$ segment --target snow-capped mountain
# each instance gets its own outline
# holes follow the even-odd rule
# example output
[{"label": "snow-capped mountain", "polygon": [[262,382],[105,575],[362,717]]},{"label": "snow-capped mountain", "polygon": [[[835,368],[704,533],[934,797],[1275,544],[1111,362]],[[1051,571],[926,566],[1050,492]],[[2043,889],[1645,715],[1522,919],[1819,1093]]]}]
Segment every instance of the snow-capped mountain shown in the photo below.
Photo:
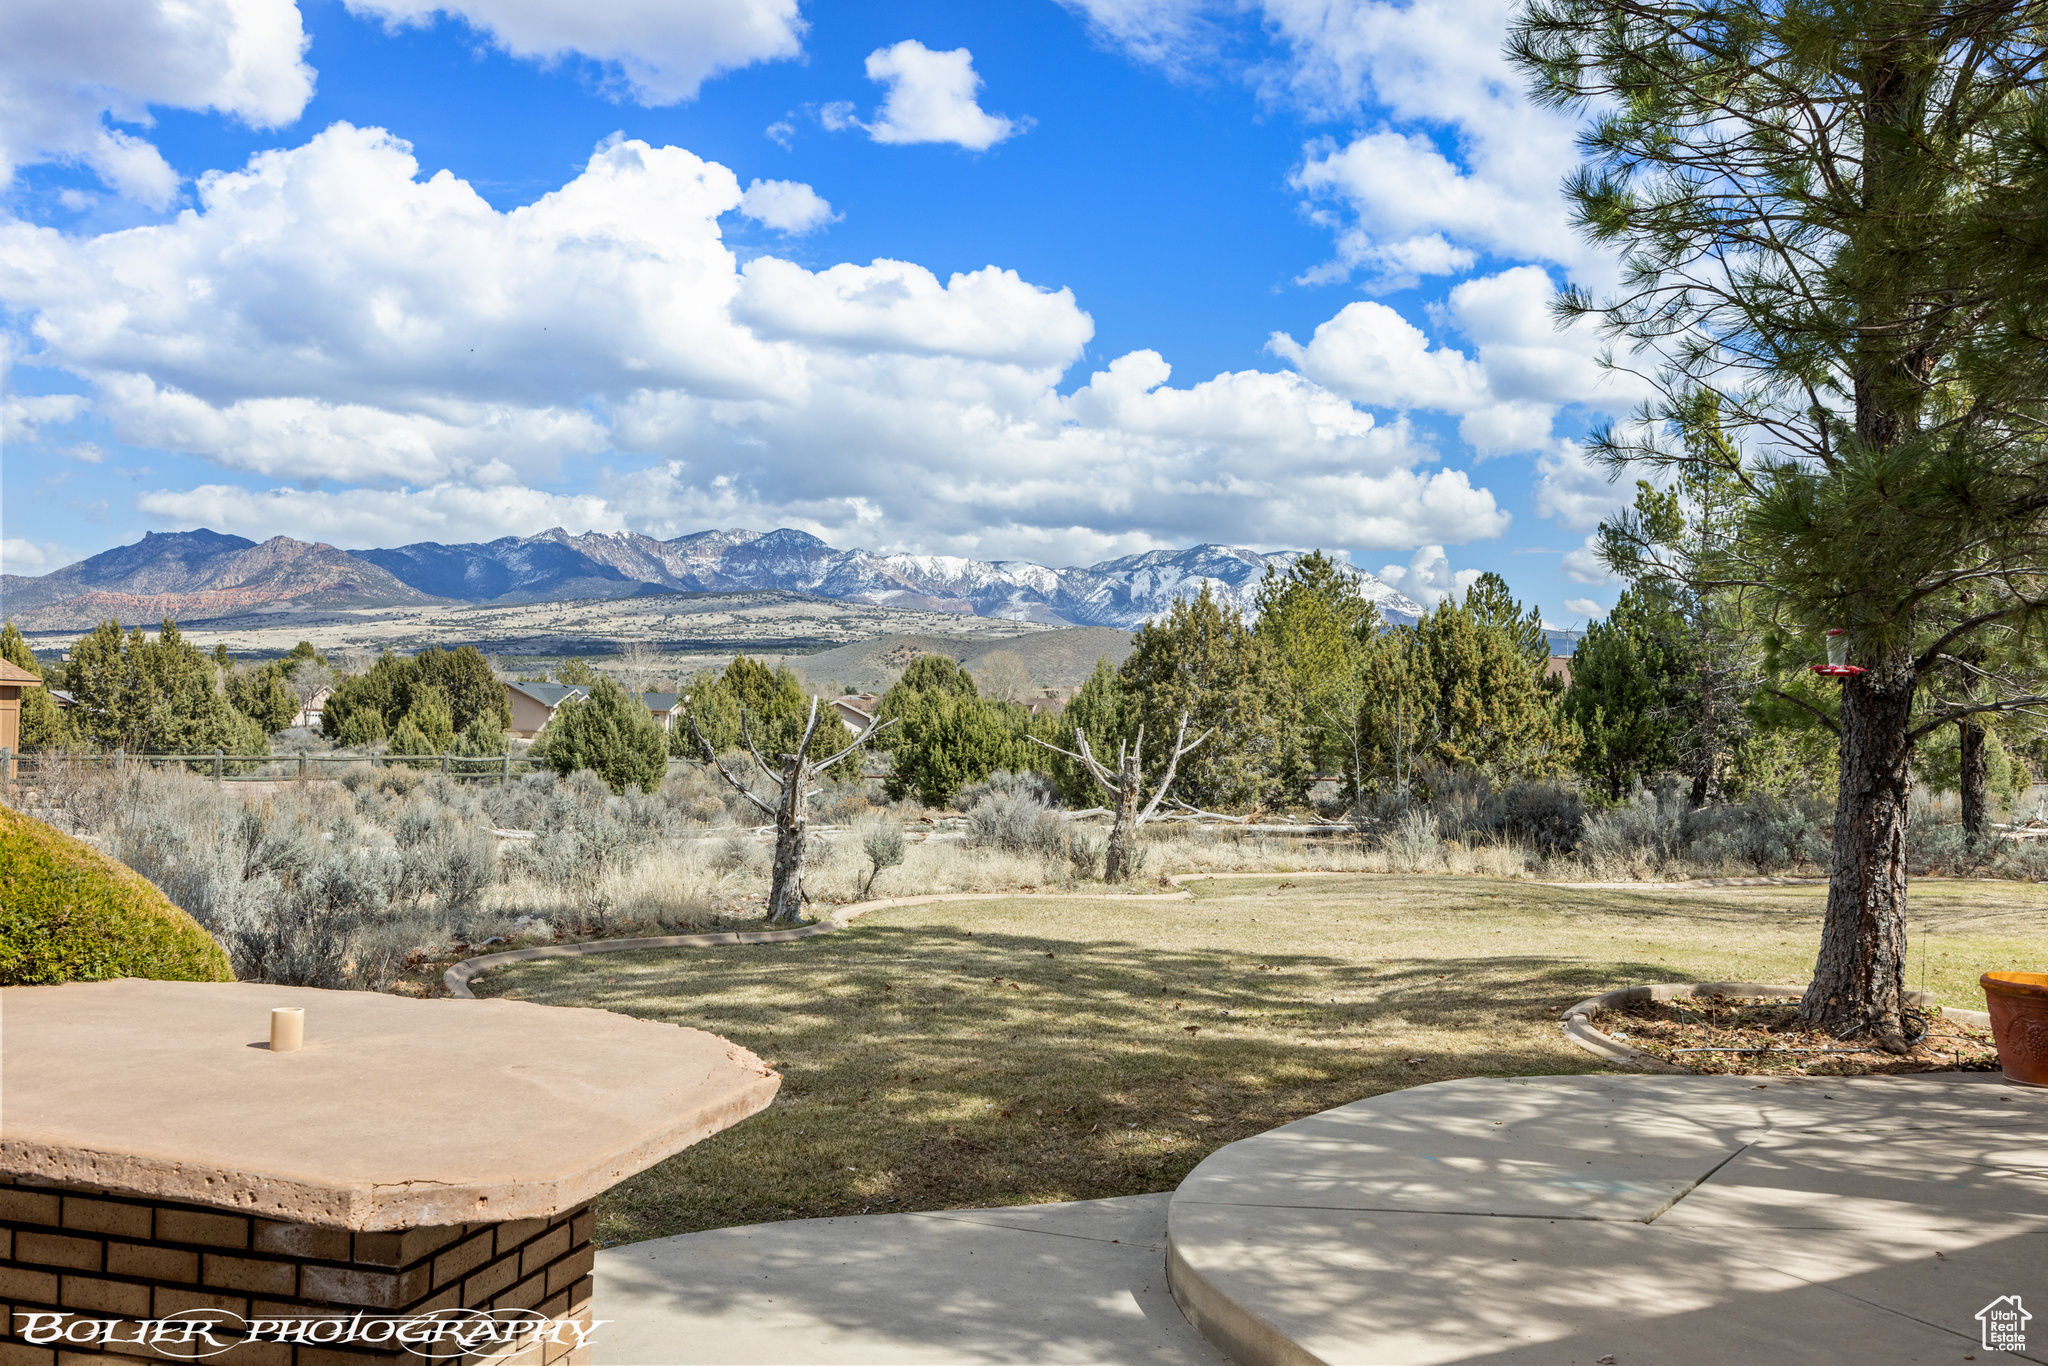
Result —
[{"label": "snow-capped mountain", "polygon": [[[1034,563],[837,549],[806,533],[788,528],[762,533],[739,529],[705,531],[665,541],[633,533],[587,533],[577,537],[558,527],[534,536],[452,546],[435,543],[352,551],[423,593],[472,601],[509,602],[631,595],[665,589],[685,591],[790,590],[832,598],[1008,619],[1135,628],[1207,584],[1216,595],[1248,611],[1267,564],[1287,566],[1303,552],[1264,553],[1237,547],[1202,545],[1179,551],[1153,551],[1082,568],[1056,569]],[[1391,620],[1411,620],[1425,609],[1370,574],[1362,586]]]}]

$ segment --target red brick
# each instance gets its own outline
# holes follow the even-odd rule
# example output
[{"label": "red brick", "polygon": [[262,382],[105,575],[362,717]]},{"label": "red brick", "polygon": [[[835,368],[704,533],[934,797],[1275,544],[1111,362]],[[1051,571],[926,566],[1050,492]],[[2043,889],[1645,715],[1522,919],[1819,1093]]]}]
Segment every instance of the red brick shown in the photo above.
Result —
[{"label": "red brick", "polygon": [[351,1255],[351,1235],[349,1230],[260,1219],[254,1220],[253,1247],[254,1251],[325,1260],[348,1261]]},{"label": "red brick", "polygon": [[153,1292],[154,1317],[165,1318],[197,1309],[219,1309],[246,1316],[249,1310],[249,1302],[246,1298],[171,1286],[156,1286]]},{"label": "red brick", "polygon": [[13,1233],[12,1229],[0,1228],[0,1260],[10,1259],[12,1255],[12,1241]]},{"label": "red brick", "polygon": [[527,1276],[541,1270],[567,1252],[571,1244],[569,1225],[563,1224],[549,1229],[546,1233],[524,1245],[520,1251],[522,1276]]},{"label": "red brick", "polygon": [[295,1263],[209,1253],[205,1255],[203,1265],[203,1283],[210,1287],[261,1294],[290,1296],[297,1293],[297,1267]]},{"label": "red brick", "polygon": [[106,1314],[141,1318],[150,1316],[150,1287],[92,1277],[66,1274],[62,1279],[60,1303],[63,1307]]},{"label": "red brick", "polygon": [[63,1224],[64,1228],[144,1239],[151,1238],[152,1212],[151,1207],[67,1194],[63,1200]]},{"label": "red brick", "polygon": [[60,1224],[60,1197],[56,1194],[27,1190],[16,1187],[0,1188],[0,1218],[17,1222],[41,1224],[54,1227]]},{"label": "red brick", "polygon": [[161,1241],[202,1245],[243,1251],[249,1246],[249,1219],[244,1216],[160,1207],[156,1210],[155,1237]]},{"label": "red brick", "polygon": [[56,1354],[54,1348],[37,1346],[14,1342],[0,1341],[0,1366],[54,1366]]},{"label": "red brick", "polygon": [[568,1291],[561,1291],[550,1296],[536,1307],[537,1312],[551,1319],[559,1319],[570,1313]]},{"label": "red brick", "polygon": [[0,1266],[0,1293],[9,1299],[53,1306],[57,1304],[58,1282],[57,1274],[9,1266]]},{"label": "red brick", "polygon": [[135,1244],[111,1241],[107,1245],[106,1269],[109,1273],[164,1282],[198,1283],[200,1276],[200,1255],[194,1252],[150,1244]]},{"label": "red brick", "polygon": [[572,1240],[573,1244],[583,1244],[591,1241],[594,1235],[594,1213],[587,1205],[575,1215],[571,1222]]},{"label": "red brick", "polygon": [[502,1255],[520,1246],[542,1232],[547,1228],[547,1221],[540,1219],[527,1219],[507,1222],[497,1226],[497,1236],[496,1249],[498,1254]]},{"label": "red brick", "polygon": [[463,1284],[463,1303],[465,1307],[477,1307],[511,1284],[517,1277],[517,1255],[502,1258],[469,1277]]},{"label": "red brick", "polygon": [[586,1276],[570,1289],[571,1304],[573,1309],[581,1310],[588,1306],[594,1296],[594,1277]]},{"label": "red brick", "polygon": [[493,1232],[487,1229],[469,1237],[435,1257],[432,1264],[432,1284],[437,1287],[445,1285],[466,1275],[490,1259],[494,1241]]},{"label": "red brick", "polygon": [[404,1271],[376,1271],[359,1268],[339,1268],[308,1264],[301,1269],[299,1295],[303,1298],[334,1304],[390,1309],[398,1309],[421,1297],[429,1287],[430,1268],[425,1263]]}]

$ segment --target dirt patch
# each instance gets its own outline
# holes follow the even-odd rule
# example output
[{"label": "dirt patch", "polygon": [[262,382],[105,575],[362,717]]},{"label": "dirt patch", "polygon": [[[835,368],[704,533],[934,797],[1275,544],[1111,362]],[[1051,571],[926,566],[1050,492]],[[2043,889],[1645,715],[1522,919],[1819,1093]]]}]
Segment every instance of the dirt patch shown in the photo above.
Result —
[{"label": "dirt patch", "polygon": [[1642,1052],[1697,1074],[1838,1076],[1998,1070],[1991,1032],[1935,1015],[1908,1014],[1908,1037],[1918,1040],[1907,1055],[1891,1054],[1853,1037],[1842,1039],[1793,1026],[1797,1000],[1714,996],[1664,1001],[1640,1001],[1595,1013],[1592,1027]]}]

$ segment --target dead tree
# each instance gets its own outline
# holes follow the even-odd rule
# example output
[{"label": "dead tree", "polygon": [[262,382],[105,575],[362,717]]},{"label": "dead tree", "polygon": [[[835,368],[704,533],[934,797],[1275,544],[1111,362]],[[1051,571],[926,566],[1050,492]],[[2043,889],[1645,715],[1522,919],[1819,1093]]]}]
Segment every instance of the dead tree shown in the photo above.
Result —
[{"label": "dead tree", "polygon": [[775,925],[793,925],[801,921],[804,895],[801,883],[807,836],[807,803],[814,780],[860,748],[879,731],[895,722],[873,718],[852,744],[827,759],[812,762],[806,758],[818,724],[819,702],[814,696],[807,723],[796,753],[784,756],[779,773],[769,767],[752,740],[744,707],[740,711],[742,734],[755,765],[777,789],[778,799],[772,806],[726,769],[691,714],[687,713],[693,735],[709,761],[725,781],[774,822],[776,841],[767,919]]},{"label": "dead tree", "polygon": [[1189,715],[1183,711],[1167,767],[1149,802],[1140,810],[1143,777],[1141,756],[1145,729],[1141,725],[1133,742],[1120,742],[1117,766],[1112,772],[1094,756],[1084,732],[1076,728],[1077,753],[1060,748],[1034,735],[1031,739],[1042,746],[1079,762],[1112,799],[1114,816],[1105,857],[1105,881],[1120,882],[1133,871],[1132,857],[1139,828],[1153,817],[1173,783],[1179,760],[1214,733],[1212,728],[1190,742],[1183,743]]}]

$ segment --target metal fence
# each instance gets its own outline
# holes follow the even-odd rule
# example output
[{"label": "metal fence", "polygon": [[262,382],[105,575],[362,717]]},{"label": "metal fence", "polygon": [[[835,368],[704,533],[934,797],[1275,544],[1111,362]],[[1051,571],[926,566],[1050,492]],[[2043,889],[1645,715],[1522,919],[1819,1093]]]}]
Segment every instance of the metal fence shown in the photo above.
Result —
[{"label": "metal fence", "polygon": [[343,755],[292,754],[282,755],[244,755],[215,751],[208,753],[132,753],[117,751],[104,753],[34,752],[15,754],[0,747],[0,771],[18,782],[32,783],[56,770],[149,768],[154,770],[179,769],[222,782],[273,782],[335,779],[350,767],[399,768],[441,773],[465,781],[502,782],[536,771],[533,760],[508,754],[479,757],[450,754],[407,755],[383,754]]}]

